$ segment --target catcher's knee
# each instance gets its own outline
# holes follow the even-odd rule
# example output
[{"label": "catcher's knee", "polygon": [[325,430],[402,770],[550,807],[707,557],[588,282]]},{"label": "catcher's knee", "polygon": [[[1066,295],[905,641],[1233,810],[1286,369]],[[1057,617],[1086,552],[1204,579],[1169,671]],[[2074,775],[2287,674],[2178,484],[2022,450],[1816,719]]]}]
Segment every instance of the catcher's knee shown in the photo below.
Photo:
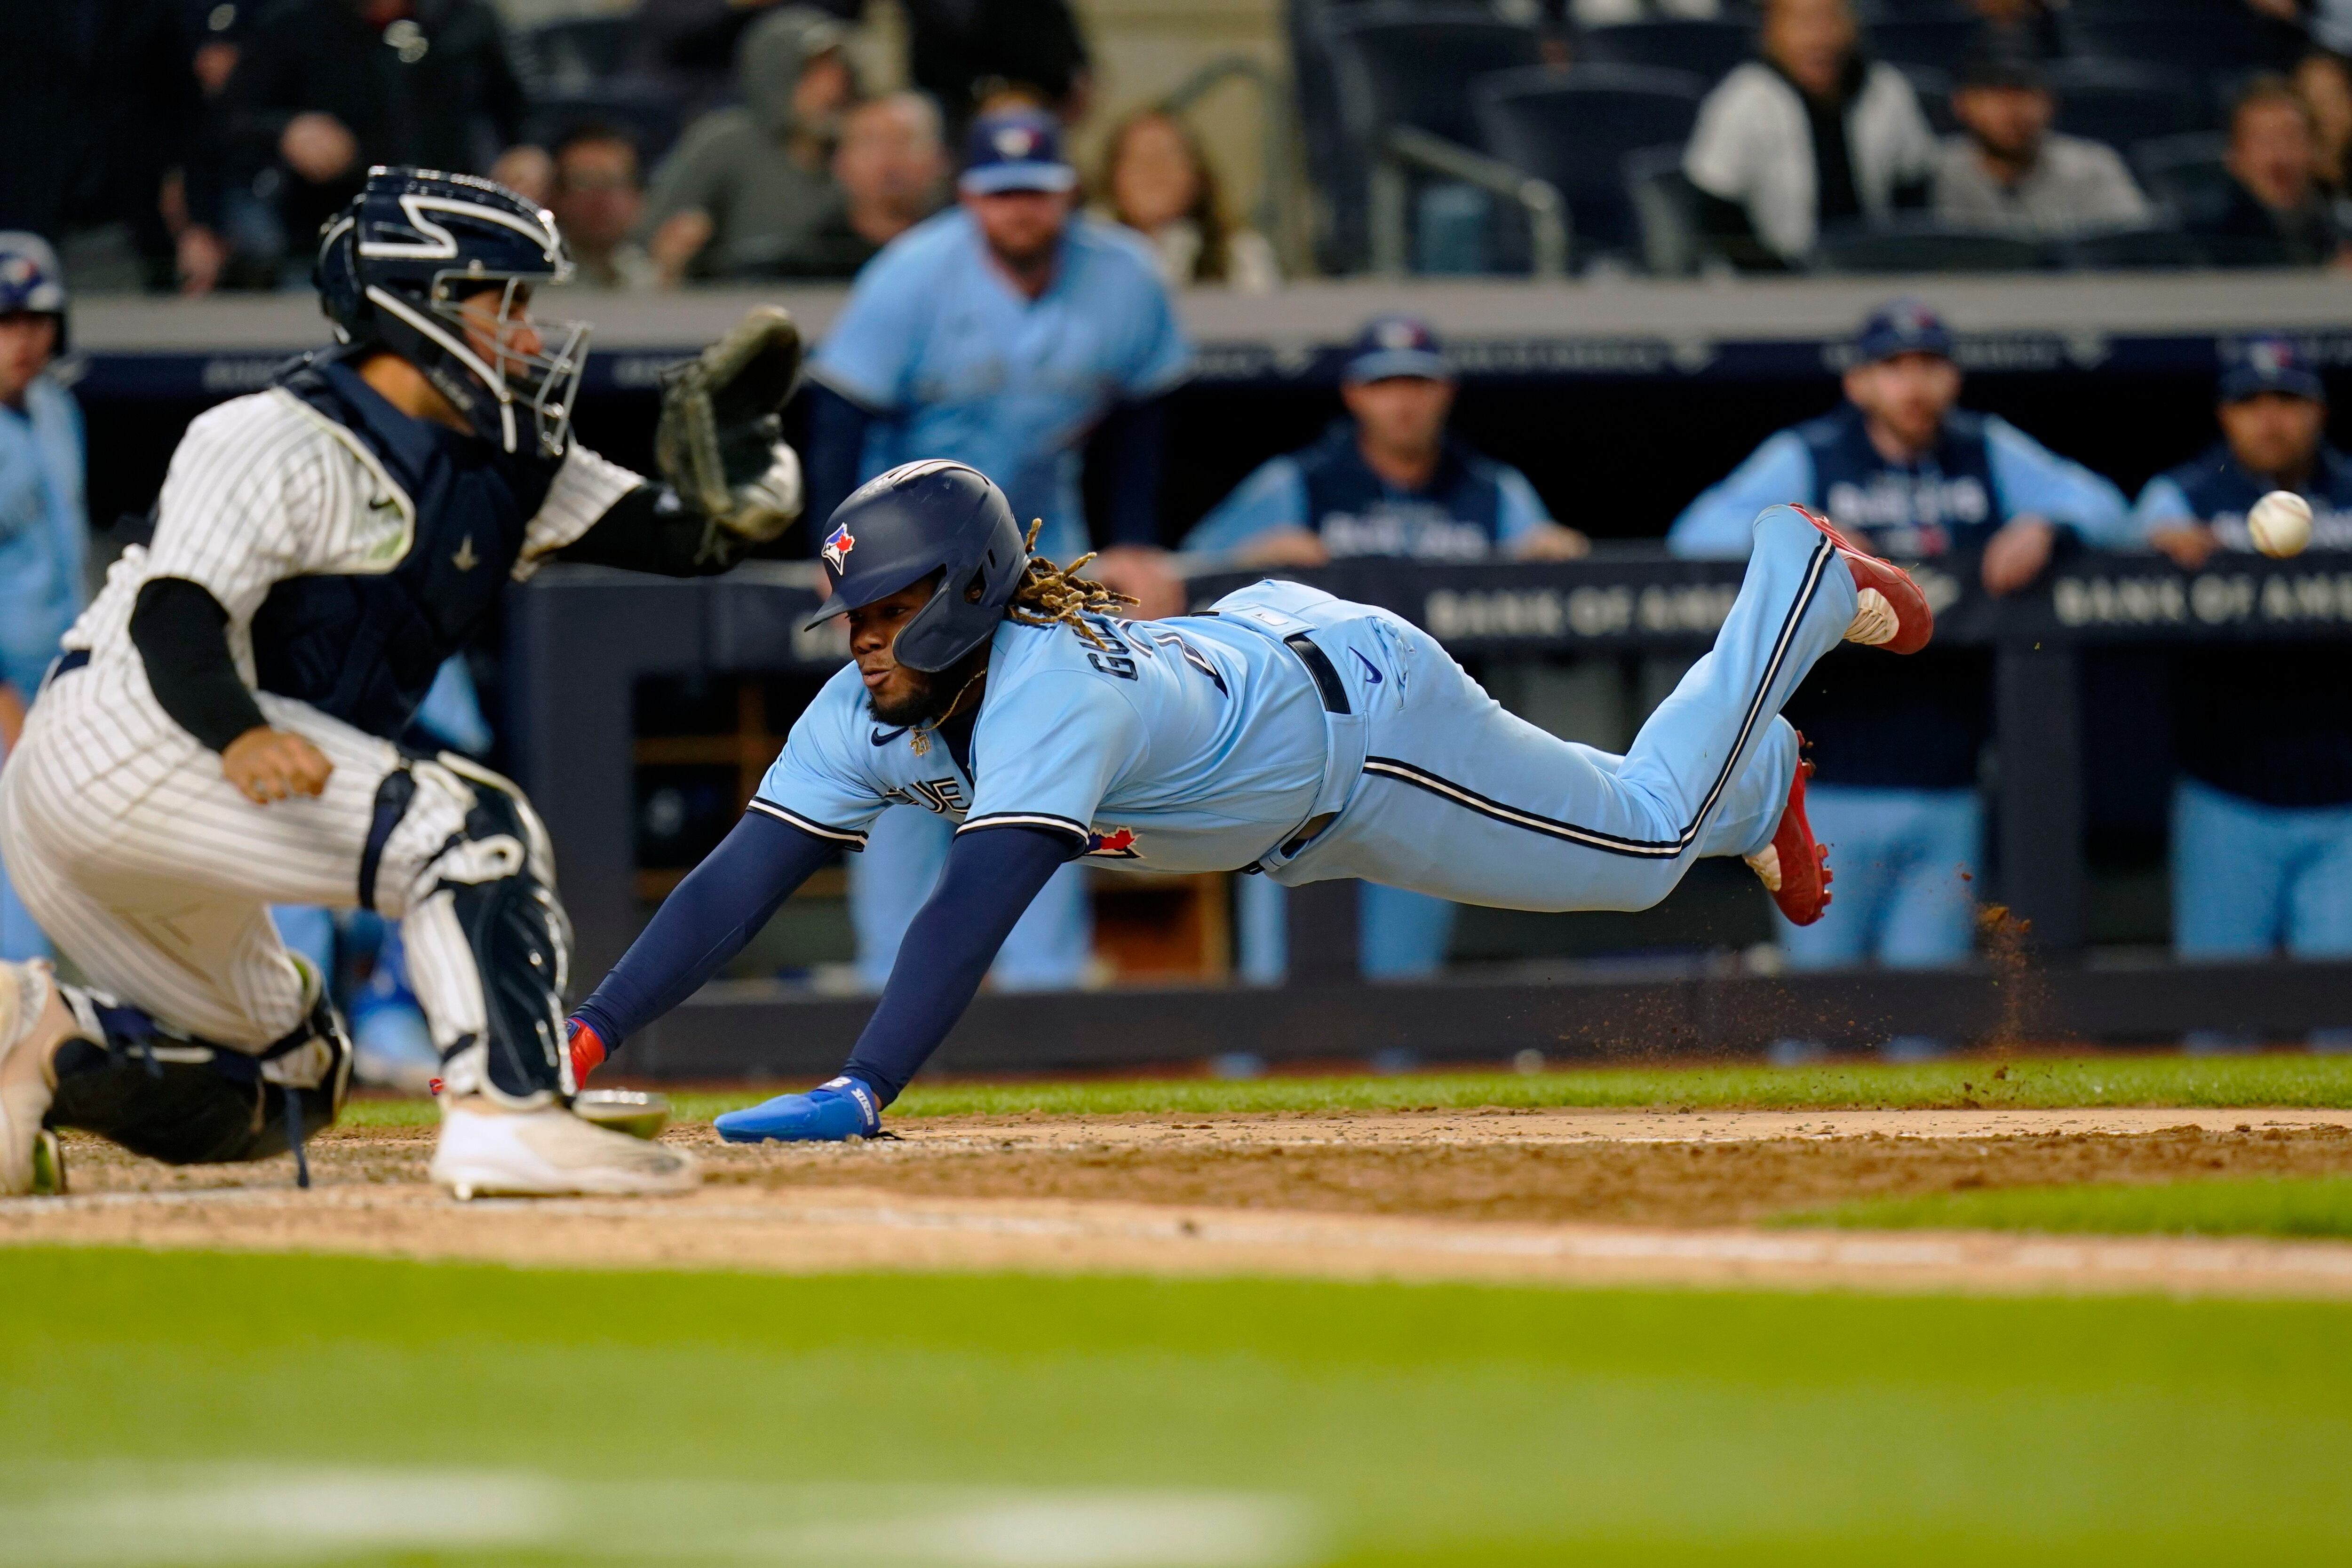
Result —
[{"label": "catcher's knee", "polygon": [[142,1014],[84,993],[68,997],[84,1035],[61,1044],[54,1060],[57,1085],[46,1124],[93,1133],[139,1155],[173,1165],[245,1162],[282,1155],[338,1118],[348,1089],[353,1051],[331,1003],[321,997],[299,1028],[260,1053],[251,1054],[165,1031]]}]

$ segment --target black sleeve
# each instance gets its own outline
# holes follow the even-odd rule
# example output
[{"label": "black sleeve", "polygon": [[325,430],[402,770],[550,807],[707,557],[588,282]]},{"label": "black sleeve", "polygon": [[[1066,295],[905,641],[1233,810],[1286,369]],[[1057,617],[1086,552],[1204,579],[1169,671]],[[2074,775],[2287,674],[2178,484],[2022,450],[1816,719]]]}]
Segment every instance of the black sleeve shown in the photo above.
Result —
[{"label": "black sleeve", "polygon": [[1111,465],[1104,541],[1113,545],[1159,545],[1159,506],[1166,441],[1167,402],[1164,397],[1118,405],[1108,418],[1096,449]]},{"label": "black sleeve", "polygon": [[804,517],[818,530],[858,484],[866,434],[874,416],[861,406],[814,381],[806,388],[810,399],[807,445],[803,456],[807,504]]},{"label": "black sleeve", "polygon": [[142,659],[152,690],[167,716],[207,747],[219,753],[242,734],[267,724],[252,694],[242,682],[229,651],[226,635],[227,612],[206,588],[184,578],[159,578],[147,582],[139,592],[130,623],[131,636]]},{"label": "black sleeve", "polygon": [[626,1037],[669,1011],[699,989],[767,924],[783,901],[839,847],[755,809],[746,812],[724,841],[700,862],[665,900],[646,927],[575,1015],[593,1028],[609,1052],[616,1050]]},{"label": "black sleeve", "polygon": [[1933,190],[1933,175],[1922,175],[1896,182],[1890,193],[1890,206],[1899,211],[1917,211],[1927,209],[1931,204]]},{"label": "black sleeve", "polygon": [[894,1100],[969,1006],[1002,944],[1039,891],[1073,852],[1069,834],[1025,826],[1003,826],[956,835],[935,890],[908,927],[880,1003],[857,1042],[845,1071],[872,1086],[884,1105]]},{"label": "black sleeve", "polygon": [[1699,232],[1716,251],[1741,270],[1787,270],[1787,264],[1761,243],[1745,204],[1693,186]]},{"label": "black sleeve", "polygon": [[749,543],[714,528],[703,517],[683,507],[669,486],[640,486],[625,493],[578,540],[556,552],[556,559],[579,564],[601,565],[672,577],[713,575],[726,571],[750,549]]}]

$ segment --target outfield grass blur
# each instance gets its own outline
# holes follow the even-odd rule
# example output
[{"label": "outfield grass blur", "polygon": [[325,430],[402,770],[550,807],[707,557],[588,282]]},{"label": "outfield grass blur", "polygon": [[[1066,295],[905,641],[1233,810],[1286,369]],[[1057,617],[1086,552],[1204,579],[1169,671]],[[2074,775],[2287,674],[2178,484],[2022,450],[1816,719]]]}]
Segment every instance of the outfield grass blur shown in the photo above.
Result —
[{"label": "outfield grass blur", "polygon": [[2201,1179],[2161,1184],[2101,1184],[1984,1189],[1855,1201],[1783,1218],[1776,1223],[1874,1228],[1964,1228],[2116,1234],[2147,1233],[2352,1238],[2352,1176],[2284,1178]]},{"label": "outfield grass blur", "polygon": [[[955,1544],[892,1542],[892,1508],[861,1485],[973,1488],[984,1498],[1175,1496],[1268,1500],[1307,1522],[1307,1545],[1224,1559],[1247,1563],[1823,1563],[2328,1561],[2352,1550],[2352,1307],[2156,1300],[1891,1298],[956,1275],[796,1278],[543,1271],[331,1258],[0,1249],[0,1419],[13,1460],[0,1470],[0,1563],[130,1519],[154,1526],[152,1542],[71,1561],[194,1562],[141,1479],[191,1462],[248,1467],[282,1493],[316,1486],[341,1550],[297,1557],[261,1549],[221,1561],[466,1564],[631,1561],[1186,1563],[1183,1554],[980,1556]],[[596,1545],[468,1549],[445,1537],[453,1521],[517,1509],[446,1479],[478,1469],[520,1488],[661,1525],[677,1555],[650,1555],[606,1525]],[[773,1531],[832,1531],[828,1551],[744,1556],[696,1550],[765,1494],[773,1516],[736,1521]],[[436,1526],[393,1508],[403,1476],[446,1502]],[[429,1527],[446,1533],[430,1553],[392,1541]]]},{"label": "outfield grass blur", "polygon": [[[890,1111],[892,1116],[1198,1113],[1514,1107],[1688,1107],[1696,1109],[2060,1108],[2097,1106],[2352,1107],[2352,1056],[2272,1055],[2235,1057],[2148,1056],[1774,1067],[1748,1065],[1664,1069],[1584,1069],[1533,1073],[1473,1071],[1390,1076],[1138,1079],[916,1085]],[[435,1115],[429,1101],[362,1100],[352,1105],[347,1120],[357,1125],[418,1125]],[[679,1119],[699,1122],[766,1097],[748,1092],[728,1094],[673,1094]]]}]

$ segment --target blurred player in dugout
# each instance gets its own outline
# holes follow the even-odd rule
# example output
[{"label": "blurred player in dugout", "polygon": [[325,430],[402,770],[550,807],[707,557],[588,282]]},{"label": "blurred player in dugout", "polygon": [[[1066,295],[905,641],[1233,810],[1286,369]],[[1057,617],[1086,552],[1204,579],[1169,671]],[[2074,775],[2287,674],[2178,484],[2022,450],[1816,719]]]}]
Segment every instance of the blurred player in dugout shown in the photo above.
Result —
[{"label": "blurred player in dugout", "polygon": [[[2352,646],[2327,641],[2286,651],[2251,643],[2184,650],[2178,665],[2179,778],[2172,820],[2173,930],[2177,952],[2187,958],[2263,957],[2282,946],[2298,958],[2352,955]],[[2204,454],[2149,481],[2134,515],[2147,541],[2189,570],[2203,567],[2215,553],[2252,550],[2245,517],[2260,496],[2277,488],[2302,495],[2312,506],[2315,547],[2352,549],[2352,462],[2325,442],[2327,394],[2318,373],[2291,341],[2258,339],[2236,349],[2220,378],[2217,414],[2223,438]]]},{"label": "blurred player in dugout", "polygon": [[[1161,399],[1190,374],[1191,354],[1152,255],[1139,235],[1075,212],[1077,173],[1063,155],[1058,124],[1040,110],[1014,108],[973,121],[956,206],[896,238],[860,272],[848,301],[810,363],[809,516],[823,518],[860,483],[914,458],[963,462],[1000,484],[1023,525],[1043,519],[1035,549],[1053,559],[1073,560],[1090,548],[1080,486],[1082,457],[1091,440],[1109,457],[1113,477],[1103,534],[1110,545],[1092,575],[1142,600],[1144,615],[1181,609],[1181,588],[1154,549],[1164,426]],[[953,826],[949,817],[910,805],[885,812],[849,869],[859,977],[877,989],[887,980],[906,927],[932,891]],[[1092,948],[1085,876],[1076,862],[1061,870],[1020,918],[991,973],[1006,988],[1066,988],[1085,979]]]},{"label": "blurred player in dugout", "polygon": [[[1423,560],[1478,560],[1498,555],[1527,559],[1573,559],[1590,549],[1585,535],[1555,522],[1524,474],[1476,453],[1447,431],[1457,385],[1436,333],[1416,318],[1390,314],[1373,319],[1360,330],[1342,371],[1340,393],[1346,411],[1313,445],[1265,462],[1192,530],[1182,544],[1198,571],[1210,564],[1252,568],[1312,567],[1348,557],[1378,556]],[[1405,889],[1365,883],[1359,904],[1360,968],[1372,978],[1434,974],[1444,965],[1456,913],[1454,904]],[[1277,982],[1286,971],[1286,890],[1261,876],[1239,879],[1238,926],[1241,972],[1253,982]]]},{"label": "blurred player in dugout", "polygon": [[[47,370],[65,344],[67,294],[58,258],[47,242],[26,232],[0,232],[0,760],[12,747],[60,639],[81,612],[89,534],[84,492],[84,446],[80,414],[73,397]],[[21,904],[0,865],[0,961],[48,956],[48,942]]]},{"label": "blurred player in dugout", "polygon": [[[1981,549],[1979,573],[1986,591],[2000,596],[2028,586],[2061,549],[2136,542],[2121,493],[2109,481],[2054,454],[2000,418],[1957,408],[1962,380],[1947,325],[1921,302],[1899,298],[1870,315],[1854,342],[1839,409],[1773,435],[1725,480],[1700,495],[1670,528],[1669,549],[1691,558],[1744,556],[1754,515],[1774,502],[1797,502],[1820,511],[1867,549],[1906,561]],[[1781,945],[1793,966],[1819,969],[1874,961],[1889,967],[1921,967],[1962,963],[1972,952],[1973,906],[1969,884],[1980,860],[1984,813],[1978,789],[1979,758],[1990,733],[1986,674],[1963,652],[1915,659],[1898,686],[1854,660],[1825,659],[1790,706],[1787,715],[1812,745],[1818,772],[1808,791],[1810,815],[1837,869],[1833,902],[1821,922],[1802,929],[1781,923]]]}]

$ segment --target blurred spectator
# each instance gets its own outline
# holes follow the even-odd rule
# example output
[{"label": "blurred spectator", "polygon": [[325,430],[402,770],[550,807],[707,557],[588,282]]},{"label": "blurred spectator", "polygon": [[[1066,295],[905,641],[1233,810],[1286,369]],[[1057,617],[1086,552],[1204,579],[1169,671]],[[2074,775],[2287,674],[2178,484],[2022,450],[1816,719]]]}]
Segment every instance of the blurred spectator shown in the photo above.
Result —
[{"label": "blurred spectator", "polygon": [[1242,567],[1311,567],[1339,558],[1371,555],[1433,560],[1475,560],[1498,554],[1523,559],[1573,559],[1590,550],[1585,535],[1553,521],[1533,487],[1517,469],[1484,457],[1446,432],[1456,387],[1438,339],[1427,323],[1410,317],[1383,315],[1360,330],[1342,375],[1341,396],[1348,412],[1315,444],[1261,465],[1185,538],[1184,550],[1221,552]]},{"label": "blurred spectator", "polygon": [[1824,229],[1879,221],[1898,209],[1926,206],[1937,158],[1937,144],[1907,79],[1895,67],[1867,60],[1857,49],[1857,28],[1846,0],[1768,0],[1761,34],[1762,59],[1738,66],[1706,97],[1685,156],[1685,172],[1697,191],[1702,227],[1725,256],[1742,267],[1780,267],[1802,261]]},{"label": "blurred spectator", "polygon": [[[2106,545],[2129,538],[2124,498],[2110,482],[2053,453],[2000,419],[1957,408],[1962,380],[1946,324],[1922,303],[1906,298],[1882,308],[1863,323],[1840,410],[1773,435],[1727,478],[1700,496],[1671,528],[1669,549],[1692,557],[1744,557],[1756,515],[1772,503],[1795,502],[1820,509],[1868,549],[1903,560],[1981,549],[1980,576],[1988,591],[2005,595],[2033,581],[2064,538]],[[1928,652],[1891,671],[1888,660],[1830,658],[1789,706],[1789,717],[1818,748],[1808,807],[1818,838],[1833,846],[1837,880],[1830,912],[1811,927],[1781,926],[1782,946],[1798,967],[1831,967],[1874,959],[1891,967],[1928,967],[1963,962],[1972,948],[1973,914],[1968,882],[1980,860],[1983,818],[1976,775],[1990,727],[1982,668],[1959,655]]]},{"label": "blurred spectator", "polygon": [[646,206],[635,144],[629,132],[610,125],[592,122],[572,129],[560,139],[552,153],[555,173],[551,206],[577,269],[576,281],[587,287],[614,290],[638,290],[659,287],[659,272],[648,255],[634,239]]},{"label": "blurred spectator", "polygon": [[2343,57],[2326,51],[2312,51],[2298,63],[2292,79],[2308,111],[2315,136],[2315,180],[2334,210],[2338,232],[2347,232],[2346,209],[2352,201],[2352,184],[2347,184],[2352,171],[2352,67]]},{"label": "blurred spectator", "polygon": [[2150,209],[2117,152],[2103,143],[2051,131],[2056,103],[2038,60],[2003,49],[1985,48],[1973,52],[1951,102],[1966,133],[1946,141],[1936,178],[1935,208],[1937,220],[1952,228],[2053,237],[2143,225]]},{"label": "blurred spectator", "polygon": [[406,164],[485,174],[519,139],[527,104],[509,60],[498,16],[483,0],[280,0],[257,15],[223,91],[223,111],[242,158],[229,177],[248,180],[275,219],[277,249],[299,268],[320,227],[358,191],[371,164]]},{"label": "blurred spectator", "polygon": [[1545,0],[1541,9],[1549,19],[1564,10],[1568,18],[1580,27],[1601,27],[1650,20],[1714,19],[1723,15],[1723,0]]},{"label": "blurred spectator", "polygon": [[2206,241],[2216,261],[2227,266],[2260,267],[2321,266],[2340,259],[2346,241],[2318,185],[2319,149],[2311,110],[2287,79],[2268,74],[2255,78],[2238,97],[2231,116],[2227,167],[2231,178],[2218,202],[2188,215],[2185,227]]},{"label": "blurred spectator", "polygon": [[[176,235],[188,229],[177,190],[179,164],[195,125],[198,90],[174,0],[0,0],[0,35],[17,61],[0,105],[0,228],[36,232],[58,249],[84,293],[169,286],[175,273]],[[167,223],[167,194],[176,211]]]},{"label": "blurred spectator", "polygon": [[1273,246],[1256,230],[1233,225],[1223,209],[1216,176],[1195,136],[1174,116],[1161,110],[1144,110],[1129,115],[1112,131],[1106,148],[1099,193],[1108,204],[1100,215],[1136,230],[1150,239],[1159,258],[1163,278],[1173,287],[1219,284],[1247,294],[1270,293],[1281,281]]},{"label": "blurred spectator", "polygon": [[[1153,263],[1135,235],[1073,212],[1077,173],[1062,157],[1059,128],[1045,115],[1024,110],[974,120],[957,208],[901,235],[867,266],[812,360],[806,459],[810,517],[822,519],[861,481],[914,457],[962,461],[998,480],[1020,521],[1043,520],[1036,549],[1066,563],[1089,548],[1079,483],[1082,455],[1094,433],[1114,476],[1108,538],[1137,549],[1107,557],[1093,574],[1129,591],[1162,597],[1173,582],[1154,545],[1164,427],[1161,398],[1189,374],[1191,352]],[[860,977],[878,988],[946,853],[947,821],[909,806],[884,812],[850,870]],[[1083,876],[1076,864],[1056,874],[1015,926],[993,969],[1000,986],[1072,986],[1085,977],[1090,941]]]},{"label": "blurred spectator", "polygon": [[924,95],[909,91],[886,95],[856,104],[845,116],[831,168],[841,195],[825,222],[782,271],[795,277],[846,279],[854,277],[887,244],[940,208],[948,167],[937,107]]},{"label": "blurred spectator", "polygon": [[[2263,957],[2282,946],[2299,958],[2352,955],[2352,648],[2329,641],[2293,648],[2232,643],[2183,650],[2178,663],[2180,779],[2176,787],[2171,840],[2175,950],[2189,958]],[[2202,455],[2149,482],[2135,515],[2148,541],[2193,570],[2217,552],[2252,549],[2244,517],[2260,496],[2277,488],[2303,495],[2313,506],[2315,544],[2340,549],[2352,545],[2352,461],[2326,443],[2326,391],[2315,370],[2291,341],[2261,339],[2240,347],[2221,376],[2217,413],[2223,439]]]},{"label": "blurred spectator", "polygon": [[[0,233],[0,761],[13,747],[47,666],[81,608],[89,533],[84,495],[84,446],[80,414],[72,394],[46,371],[65,342],[68,298],[55,250],[37,235],[16,231]],[[0,866],[0,959],[19,960],[47,955],[47,941],[17,899]]]},{"label": "blurred spectator", "polygon": [[856,21],[864,12],[865,0],[643,0],[633,14],[637,36],[634,73],[656,85],[688,121],[724,106],[735,95],[740,45],[748,29],[782,4],[817,9],[845,24]]},{"label": "blurred spectator", "polygon": [[744,104],[709,114],[691,126],[656,177],[648,220],[655,225],[649,250],[665,280],[674,283],[689,275],[705,277],[773,276],[806,266],[812,242],[836,213],[841,200],[827,166],[844,111],[856,97],[856,78],[845,51],[845,30],[840,22],[814,7],[794,5],[772,12],[744,33],[737,64]]},{"label": "blurred spectator", "polygon": [[[2309,13],[2305,21],[2313,41],[2322,48],[2342,56],[2352,56],[2352,0],[2311,0]],[[2291,13],[2295,7],[2297,0],[2271,0],[2273,5]],[[2290,15],[2282,19],[2294,20]]]},{"label": "blurred spectator", "polygon": [[2067,52],[2056,11],[2063,8],[2064,0],[1966,0],[1967,8],[1979,18],[1979,42],[2001,52],[2051,59]]},{"label": "blurred spectator", "polygon": [[[1234,565],[1276,568],[1320,565],[1336,557],[1379,555],[1429,560],[1482,559],[1497,553],[1526,559],[1570,559],[1590,550],[1585,536],[1551,520],[1539,497],[1519,470],[1485,457],[1446,433],[1456,386],[1438,338],[1425,321],[1385,315],[1365,324],[1341,375],[1347,413],[1317,444],[1263,464],[1186,537],[1184,549],[1229,555]],[[1454,920],[1454,904],[1419,893],[1366,884],[1359,893],[1359,967],[1370,977],[1392,978],[1433,975],[1444,965]],[[1278,982],[1286,968],[1286,890],[1262,877],[1238,878],[1240,960],[1244,977],[1256,983]]]}]

